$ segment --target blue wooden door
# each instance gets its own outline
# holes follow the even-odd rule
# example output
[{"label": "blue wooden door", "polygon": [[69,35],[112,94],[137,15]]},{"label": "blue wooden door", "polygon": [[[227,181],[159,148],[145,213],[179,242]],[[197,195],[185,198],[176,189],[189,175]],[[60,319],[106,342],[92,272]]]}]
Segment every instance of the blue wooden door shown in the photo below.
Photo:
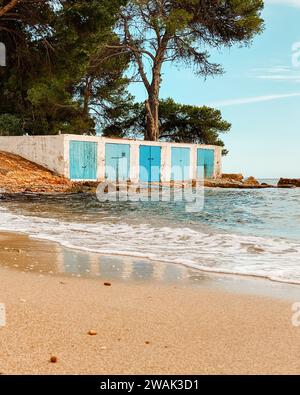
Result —
[{"label": "blue wooden door", "polygon": [[197,152],[197,172],[198,178],[213,178],[214,174],[214,154],[215,154],[214,150],[210,149],[198,149]]},{"label": "blue wooden door", "polygon": [[160,182],[161,166],[161,147],[155,146],[145,146],[141,145],[140,148],[140,182]]},{"label": "blue wooden door", "polygon": [[171,179],[174,181],[182,181],[190,179],[190,149],[188,148],[172,148],[172,153],[171,164],[172,168],[171,175]]},{"label": "blue wooden door", "polygon": [[74,141],[70,141],[69,147],[70,165],[70,179],[75,180],[90,180],[94,181],[97,180],[97,142]]},{"label": "blue wooden door", "polygon": [[124,144],[110,143],[105,144],[105,162],[106,170],[105,177],[110,181],[126,181],[130,179],[130,145]]}]

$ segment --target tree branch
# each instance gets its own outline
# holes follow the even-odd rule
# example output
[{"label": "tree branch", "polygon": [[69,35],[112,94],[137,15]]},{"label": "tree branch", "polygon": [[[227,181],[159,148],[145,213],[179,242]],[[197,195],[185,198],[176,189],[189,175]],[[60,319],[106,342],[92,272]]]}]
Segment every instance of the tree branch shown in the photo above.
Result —
[{"label": "tree branch", "polygon": [[133,44],[132,35],[131,37],[130,30],[128,24],[128,20],[126,16],[123,15],[123,19],[124,23],[123,28],[124,26],[125,40],[125,45],[132,51],[137,63],[139,71],[140,74],[144,84],[148,92],[150,92],[151,88],[151,86],[146,74],[143,63],[141,49],[137,47]]},{"label": "tree branch", "polygon": [[19,3],[23,1],[24,0],[12,0],[5,6],[0,8],[0,17],[1,17],[5,14],[11,10]]}]

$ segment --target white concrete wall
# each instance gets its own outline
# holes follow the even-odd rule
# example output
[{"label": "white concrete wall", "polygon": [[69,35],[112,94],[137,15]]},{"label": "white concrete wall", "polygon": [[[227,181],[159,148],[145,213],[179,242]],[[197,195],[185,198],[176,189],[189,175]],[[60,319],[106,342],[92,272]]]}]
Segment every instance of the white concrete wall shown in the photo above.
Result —
[{"label": "white concrete wall", "polygon": [[61,134],[56,136],[0,136],[0,150],[19,155],[24,158],[42,166],[61,175],[64,175],[66,166],[64,155],[64,138]]},{"label": "white concrete wall", "polygon": [[214,178],[220,178],[222,175],[222,155],[223,147],[217,146],[214,147],[215,151],[215,165]]},{"label": "white concrete wall", "polygon": [[139,178],[139,149],[140,145],[153,145],[162,147],[161,178],[162,182],[168,182],[171,178],[171,151],[172,147],[190,148],[190,179],[193,180],[197,178],[197,148],[212,149],[215,151],[215,165],[214,178],[220,177],[222,172],[222,147],[207,145],[183,144],[137,140],[105,138],[96,136],[72,135],[60,135],[56,136],[7,136],[0,137],[0,150],[10,152],[19,155],[44,167],[68,178],[70,177],[69,153],[69,142],[73,140],[78,141],[98,142],[97,157],[98,164],[97,177],[98,182],[105,180],[105,143],[130,144],[131,148],[130,153],[130,178],[132,182],[138,182]]}]

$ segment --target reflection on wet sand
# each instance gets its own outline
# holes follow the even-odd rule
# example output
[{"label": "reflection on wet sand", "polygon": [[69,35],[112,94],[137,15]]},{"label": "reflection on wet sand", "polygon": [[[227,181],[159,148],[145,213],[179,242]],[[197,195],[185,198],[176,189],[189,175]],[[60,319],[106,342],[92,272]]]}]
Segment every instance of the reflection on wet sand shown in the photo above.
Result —
[{"label": "reflection on wet sand", "polygon": [[40,240],[31,239],[25,235],[16,235],[11,233],[1,234],[0,241],[0,262],[1,266],[8,267],[28,272],[34,272],[42,274],[61,275],[76,277],[95,278],[123,280],[126,281],[173,281],[185,279],[197,274],[199,277],[199,272],[180,266],[134,258],[117,256],[103,256],[98,254],[68,249],[52,242],[49,249],[49,242]]},{"label": "reflection on wet sand", "polygon": [[98,254],[84,253],[63,248],[59,257],[61,261],[58,267],[57,273],[85,277],[99,277],[105,279],[114,279],[128,281],[166,281],[168,282],[188,278],[194,272],[186,267],[173,265],[162,263],[127,257],[113,256],[103,256]]},{"label": "reflection on wet sand", "polygon": [[97,279],[104,281],[144,282],[171,283],[189,286],[215,287],[234,292],[299,300],[300,294],[300,287],[289,284],[278,283],[267,280],[241,276],[205,273],[198,270],[171,263],[155,262],[145,259],[120,256],[106,256],[63,247],[56,243],[29,238],[27,235],[10,233],[0,233],[0,268],[3,267],[21,271],[25,273],[37,273],[41,276],[51,275]]}]

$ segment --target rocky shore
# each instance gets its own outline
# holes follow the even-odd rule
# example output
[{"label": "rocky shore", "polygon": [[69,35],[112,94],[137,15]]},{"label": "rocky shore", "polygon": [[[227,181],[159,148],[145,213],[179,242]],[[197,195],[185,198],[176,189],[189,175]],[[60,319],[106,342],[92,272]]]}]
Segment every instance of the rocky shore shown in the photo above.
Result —
[{"label": "rocky shore", "polygon": [[281,178],[278,183],[278,187],[281,188],[291,188],[300,187],[300,179],[289,179]]},{"label": "rocky shore", "polygon": [[261,183],[253,177],[249,177],[245,179],[242,174],[223,174],[221,179],[215,179],[205,180],[204,185],[207,187],[229,188],[242,189],[252,189],[271,188],[275,188],[276,186],[265,183]]},{"label": "rocky shore", "polygon": [[[60,194],[95,193],[98,183],[94,182],[84,182],[86,183],[73,182],[19,156],[4,152],[0,152],[0,197],[4,198],[5,196],[13,199],[17,195],[28,196],[29,200],[34,195],[44,194],[42,195]],[[253,177],[244,178],[243,174],[223,174],[221,178],[217,179],[207,179],[204,183],[205,187],[210,187],[244,189],[276,188],[276,186],[260,182]],[[278,184],[279,188],[289,188],[300,187],[300,179],[287,179],[281,178]],[[178,184],[184,186],[185,188],[185,184]]]},{"label": "rocky shore", "polygon": [[72,191],[74,184],[70,181],[53,173],[46,169],[19,156],[4,152],[0,152],[0,193],[63,193]]},{"label": "rocky shore", "polygon": [[277,185],[272,185],[265,183],[261,183],[253,177],[249,177],[245,179],[242,174],[223,174],[221,179],[205,180],[205,186],[208,187],[231,188],[242,189],[252,189],[275,188],[293,188],[300,187],[300,179],[294,179],[280,178],[280,179]]}]

